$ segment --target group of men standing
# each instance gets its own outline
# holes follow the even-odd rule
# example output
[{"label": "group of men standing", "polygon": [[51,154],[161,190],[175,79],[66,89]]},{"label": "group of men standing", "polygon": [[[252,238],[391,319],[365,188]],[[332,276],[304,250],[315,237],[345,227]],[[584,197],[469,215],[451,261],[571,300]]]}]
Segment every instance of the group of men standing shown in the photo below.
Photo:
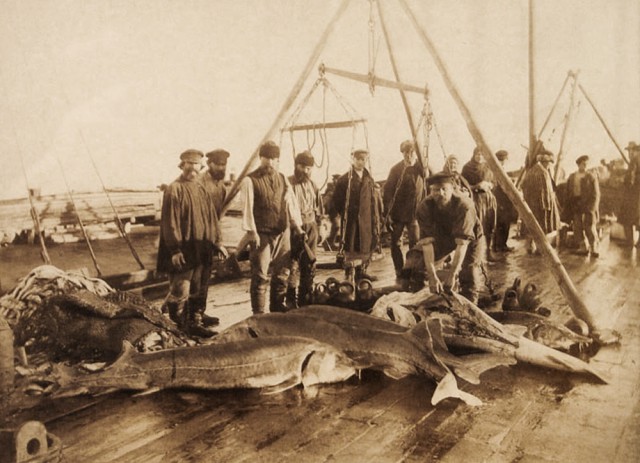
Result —
[{"label": "group of men standing", "polygon": [[[495,252],[508,252],[514,249],[507,244],[510,226],[517,220],[517,212],[504,191],[493,183],[493,176],[479,147],[474,150],[471,160],[458,172],[458,158],[453,155],[447,157],[443,171],[430,176],[417,157],[414,141],[404,140],[399,147],[403,159],[393,166],[381,193],[368,168],[368,150],[354,150],[351,154],[351,166],[345,175],[336,177],[329,209],[340,219],[340,253],[356,279],[370,277],[366,272],[374,251],[379,248],[383,226],[390,232],[391,255],[397,278],[406,278],[419,274],[433,292],[454,289],[476,303],[478,299],[484,262]],[[258,150],[260,165],[242,180],[242,228],[245,234],[239,247],[249,246],[251,270],[250,295],[252,312],[283,311],[311,302],[316,268],[315,257],[320,220],[325,215],[318,188],[310,177],[315,160],[308,150],[296,155],[294,174],[288,177],[278,171],[279,146],[268,140]],[[157,270],[169,274],[170,289],[163,306],[169,317],[190,335],[210,337],[219,320],[205,315],[209,277],[215,257],[226,257],[219,221],[227,195],[224,180],[229,152],[217,149],[206,154],[208,169],[199,172],[205,153],[188,149],[180,155],[180,176],[165,189],[162,207],[161,230]],[[570,176],[567,186],[567,198],[576,236],[583,241],[580,250],[598,256],[598,239],[595,228],[599,198],[598,180],[587,170],[588,156],[577,159],[578,171]],[[543,149],[537,154],[536,163],[528,170],[522,183],[522,194],[546,235],[559,228],[559,211],[549,167],[554,155]],[[447,277],[442,282],[435,269],[450,255]],[[406,261],[402,246],[405,231],[410,243]],[[495,154],[502,166],[509,155],[502,149]]]}]

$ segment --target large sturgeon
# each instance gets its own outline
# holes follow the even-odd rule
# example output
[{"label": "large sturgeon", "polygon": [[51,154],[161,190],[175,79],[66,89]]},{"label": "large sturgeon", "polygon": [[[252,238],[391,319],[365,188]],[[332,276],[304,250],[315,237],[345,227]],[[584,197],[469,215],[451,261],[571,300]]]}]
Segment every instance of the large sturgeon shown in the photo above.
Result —
[{"label": "large sturgeon", "polygon": [[[474,396],[458,389],[455,378],[447,366],[434,354],[432,340],[427,327],[423,324],[413,330],[401,332],[396,329],[396,324],[345,309],[324,306],[317,310],[311,307],[286,313],[271,313],[252,316],[228,328],[219,335],[217,342],[226,342],[240,339],[277,337],[294,335],[306,337],[316,342],[326,343],[343,352],[354,362],[354,366],[358,369],[368,368],[382,371],[388,376],[398,379],[411,375],[426,375],[438,383],[431,401],[434,405],[447,397],[458,398],[471,405],[480,405],[481,401]],[[471,371],[468,376],[475,379],[477,375]]]},{"label": "large sturgeon", "polygon": [[144,354],[137,353],[129,343],[124,343],[123,353],[115,362],[104,369],[95,373],[70,375],[66,372],[60,371],[59,388],[55,393],[57,397],[108,391],[116,389],[145,391],[150,390],[176,388],[216,389],[241,388],[266,388],[264,392],[275,393],[300,385],[306,386],[343,381],[355,374],[353,363],[345,354],[326,344],[299,337],[286,336],[275,338],[246,339],[240,341],[170,349]]}]

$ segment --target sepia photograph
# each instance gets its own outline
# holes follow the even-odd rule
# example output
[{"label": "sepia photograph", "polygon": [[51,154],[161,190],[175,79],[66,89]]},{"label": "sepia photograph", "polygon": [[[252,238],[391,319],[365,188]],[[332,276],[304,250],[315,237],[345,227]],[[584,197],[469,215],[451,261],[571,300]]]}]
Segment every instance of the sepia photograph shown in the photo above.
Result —
[{"label": "sepia photograph", "polygon": [[53,462],[539,462],[543,463],[634,462],[640,460],[640,199],[640,2],[633,0],[0,0],[0,186],[0,463]]}]

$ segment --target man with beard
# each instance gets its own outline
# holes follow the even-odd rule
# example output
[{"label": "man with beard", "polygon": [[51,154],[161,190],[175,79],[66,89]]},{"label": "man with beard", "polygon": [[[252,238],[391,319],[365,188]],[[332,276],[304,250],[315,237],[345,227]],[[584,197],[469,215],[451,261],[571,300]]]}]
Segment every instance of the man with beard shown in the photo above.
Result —
[{"label": "man with beard", "polygon": [[493,174],[487,165],[480,147],[475,147],[471,160],[464,165],[461,174],[467,181],[471,187],[472,197],[475,204],[477,213],[483,228],[484,237],[487,243],[487,256],[491,261],[490,251],[493,234],[496,222],[496,213],[497,207],[495,197],[492,192],[493,186]]},{"label": "man with beard", "polygon": [[[204,187],[208,195],[208,201],[215,210],[220,221],[223,203],[226,197],[226,188],[224,184],[224,179],[226,172],[227,160],[230,154],[226,150],[220,149],[216,149],[206,154],[208,169],[198,175],[198,180]],[[206,296],[193,301],[199,318],[204,326],[215,326],[219,324],[219,319],[215,317],[211,317],[205,314],[206,304]],[[227,250],[222,245],[218,245],[212,252],[217,255],[212,256],[213,262],[213,257],[224,258],[228,256]],[[203,271],[210,275],[212,268],[212,262],[208,265],[205,265]]]},{"label": "man with beard", "polygon": [[[355,275],[356,279],[364,278],[375,279],[365,272],[371,260],[372,255],[379,243],[380,231],[381,204],[375,183],[369,171],[365,168],[369,154],[367,150],[359,149],[351,152],[352,168],[337,180],[333,198],[333,208],[341,216],[341,249],[345,254],[345,262],[353,264],[358,261],[362,264],[356,264]],[[351,277],[351,268],[347,267],[347,278]]]},{"label": "man with beard", "polygon": [[462,194],[470,198],[472,198],[471,187],[465,178],[460,174],[459,169],[459,159],[454,153],[446,157],[445,164],[443,168],[443,172],[450,174],[453,176],[454,185],[457,191]]},{"label": "man with beard", "polygon": [[181,154],[179,167],[182,171],[181,175],[165,189],[162,204],[157,270],[169,274],[170,289],[163,305],[172,320],[188,334],[201,337],[212,337],[215,333],[204,326],[201,318],[204,312],[204,304],[199,303],[207,297],[212,251],[213,247],[220,244],[220,232],[217,213],[209,200],[205,189],[197,179],[203,156],[201,151],[190,149]]},{"label": "man with beard", "polygon": [[286,299],[288,308],[295,308],[299,305],[310,305],[316,268],[315,261],[315,253],[318,240],[318,221],[322,214],[322,208],[318,188],[309,176],[314,165],[314,159],[309,151],[305,151],[295,156],[294,175],[290,176],[289,180],[299,207],[304,235],[292,233],[291,240],[291,272]]},{"label": "man with beard", "polygon": [[[439,293],[443,291],[457,291],[459,285],[461,294],[474,303],[477,303],[482,273],[481,267],[486,245],[480,223],[472,200],[455,190],[455,180],[451,174],[442,172],[429,177],[430,195],[422,201],[417,210],[417,218],[420,228],[421,238],[418,244],[422,249],[424,266],[431,293]],[[453,256],[448,275],[442,283],[436,272],[436,265],[453,252]]]},{"label": "man with beard", "polygon": [[407,231],[410,249],[415,245],[419,237],[419,230],[416,218],[416,207],[422,200],[424,192],[424,182],[422,169],[416,162],[416,156],[413,142],[405,139],[400,146],[400,150],[403,156],[403,160],[392,167],[384,185],[383,200],[385,208],[385,221],[391,231],[391,254],[397,278],[402,277],[402,270],[404,266],[404,256],[402,250],[402,238],[405,228]]},{"label": "man with beard", "polygon": [[230,155],[229,152],[223,149],[216,149],[206,154],[208,170],[200,174],[199,179],[209,194],[214,205],[219,218],[227,193],[224,181],[226,173],[227,161]]},{"label": "man with beard", "polygon": [[[251,272],[250,294],[252,313],[264,313],[266,309],[266,292],[270,280],[270,312],[285,311],[285,299],[290,270],[290,228],[302,236],[300,212],[293,195],[292,187],[284,175],[277,171],[280,149],[273,141],[266,141],[259,149],[260,166],[246,177],[242,182],[241,189],[244,197],[242,227],[251,246],[250,256]],[[273,274],[269,281],[269,269],[271,265]]]}]

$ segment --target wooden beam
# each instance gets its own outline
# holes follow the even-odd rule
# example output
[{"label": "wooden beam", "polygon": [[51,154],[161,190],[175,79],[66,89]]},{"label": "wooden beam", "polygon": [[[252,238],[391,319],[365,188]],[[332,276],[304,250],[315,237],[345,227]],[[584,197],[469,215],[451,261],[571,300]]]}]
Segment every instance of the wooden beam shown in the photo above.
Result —
[{"label": "wooden beam", "polygon": [[329,67],[324,67],[324,72],[357,81],[366,83],[368,84],[372,82],[375,86],[385,87],[395,89],[400,89],[409,92],[424,94],[427,88],[401,83],[403,82],[396,82],[374,76],[370,76]]},{"label": "wooden beam", "polygon": [[465,120],[469,131],[476,143],[481,148],[488,165],[496,177],[498,183],[516,208],[521,218],[548,262],[553,275],[574,314],[585,321],[598,339],[602,339],[593,316],[580,297],[571,279],[554,250],[546,239],[545,234],[536,220],[529,207],[523,200],[515,186],[500,165],[497,159],[486,142],[475,121],[452,80],[445,64],[425,30],[418,22],[413,12],[405,0],[399,0],[401,4],[421,39],[431,55],[442,76],[446,86]]},{"label": "wooden beam", "polygon": [[310,130],[317,129],[327,129],[352,127],[360,123],[364,123],[368,120],[360,118],[362,119],[355,119],[344,121],[337,121],[325,123],[320,122],[311,124],[296,125],[288,127],[282,129],[283,132],[289,132]]},{"label": "wooden beam", "polygon": [[529,14],[528,15],[528,68],[529,90],[529,154],[534,156],[533,160],[535,163],[535,157],[536,141],[535,136],[536,132],[535,127],[535,60],[534,21],[534,17],[533,0],[529,0],[528,5]]},{"label": "wooden beam", "polygon": [[[428,166],[423,158],[417,142],[417,138],[416,129],[405,91],[400,85],[398,89],[400,94],[414,144],[419,163],[425,176],[428,175]],[[376,2],[380,20],[381,27],[387,48],[396,84],[401,84],[401,81],[393,49],[385,22],[382,6],[380,1]],[[428,159],[426,161],[428,164]]]},{"label": "wooden beam", "polygon": [[558,151],[557,158],[555,165],[554,174],[554,181],[557,182],[558,180],[558,175],[560,170],[560,166],[562,159],[564,147],[568,130],[569,129],[574,111],[575,98],[578,75],[577,71],[576,73],[572,73],[573,79],[570,96],[570,102],[561,137],[560,146]]},{"label": "wooden beam", "polygon": [[578,87],[594,111],[597,117],[601,123],[606,132],[616,147],[625,162],[629,165],[630,163],[629,158],[628,160],[623,151],[613,136],[599,112],[581,84],[578,84]]},{"label": "wooden beam", "polygon": [[278,126],[282,124],[285,115],[292,105],[298,96],[306,80],[313,69],[329,37],[338,21],[343,14],[351,0],[343,0],[334,14],[317,43],[303,70],[269,129],[263,137],[255,151],[251,155],[245,166],[238,176],[236,180],[232,185],[227,195],[220,214],[221,218],[226,213],[232,200],[239,190],[240,183],[248,173],[251,167],[258,156],[259,148],[263,143],[272,137]]}]

